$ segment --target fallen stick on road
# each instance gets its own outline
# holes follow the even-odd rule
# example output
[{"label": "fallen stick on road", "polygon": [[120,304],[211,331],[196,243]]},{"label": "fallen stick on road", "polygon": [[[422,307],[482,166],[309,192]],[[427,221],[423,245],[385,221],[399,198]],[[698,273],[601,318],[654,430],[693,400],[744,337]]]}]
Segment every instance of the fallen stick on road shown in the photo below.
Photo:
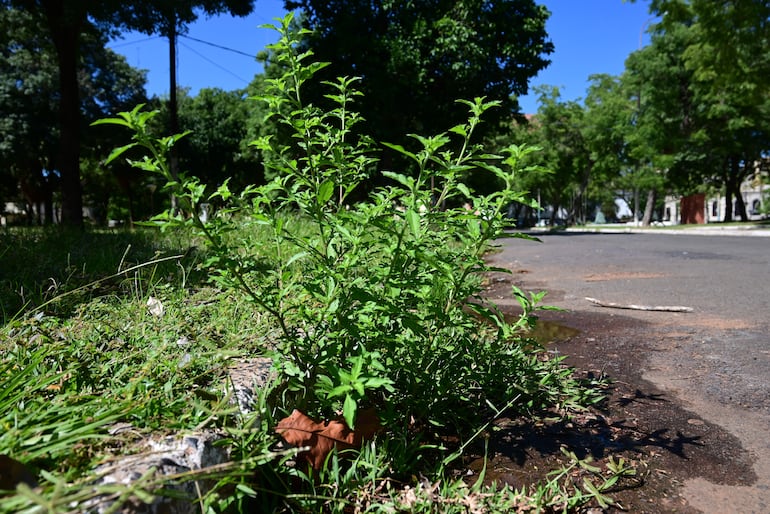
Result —
[{"label": "fallen stick on road", "polygon": [[604,302],[594,298],[586,297],[586,300],[602,307],[633,310],[652,311],[683,312],[692,312],[694,308],[683,306],[657,306],[635,305],[626,305],[609,302]]}]

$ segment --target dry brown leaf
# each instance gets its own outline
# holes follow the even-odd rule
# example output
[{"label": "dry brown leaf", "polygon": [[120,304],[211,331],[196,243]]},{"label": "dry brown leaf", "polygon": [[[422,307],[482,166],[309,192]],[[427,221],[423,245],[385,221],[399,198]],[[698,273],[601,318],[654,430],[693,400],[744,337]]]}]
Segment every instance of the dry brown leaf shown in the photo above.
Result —
[{"label": "dry brown leaf", "polygon": [[327,456],[335,447],[339,450],[351,448],[359,448],[365,440],[370,439],[380,428],[379,420],[374,410],[365,410],[358,413],[355,430],[351,430],[342,420],[334,420],[326,422],[317,422],[300,411],[295,409],[290,416],[286,417],[277,424],[276,431],[287,443],[300,447],[309,447],[308,451],[300,453],[314,469],[319,470],[322,466]]},{"label": "dry brown leaf", "polygon": [[37,483],[32,473],[24,464],[6,455],[0,454],[0,490],[14,490],[19,483],[24,483],[31,487],[36,487]]}]

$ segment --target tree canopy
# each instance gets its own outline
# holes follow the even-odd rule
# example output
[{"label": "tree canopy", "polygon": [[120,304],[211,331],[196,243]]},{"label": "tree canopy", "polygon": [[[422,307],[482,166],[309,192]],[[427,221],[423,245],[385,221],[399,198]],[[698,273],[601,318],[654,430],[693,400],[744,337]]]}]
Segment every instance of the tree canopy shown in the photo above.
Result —
[{"label": "tree canopy", "polygon": [[79,59],[82,48],[82,36],[91,24],[104,30],[131,29],[149,33],[166,33],[172,27],[183,27],[202,13],[211,14],[226,12],[242,16],[251,12],[254,0],[192,0],[188,1],[164,0],[159,1],[71,0],[0,0],[0,8],[17,7],[43,19],[54,46],[59,78],[59,156],[57,160],[61,182],[62,221],[72,225],[82,225],[82,194],[80,180],[80,151],[79,128],[81,122],[80,101],[81,93],[78,81]]},{"label": "tree canopy", "polygon": [[[53,193],[59,184],[59,147],[60,131],[58,127],[60,84],[54,46],[40,19],[32,12],[9,8],[0,10],[0,113],[0,159],[4,164],[0,169],[0,174],[8,195],[12,194],[18,184],[27,202],[46,204],[45,212],[48,222],[51,218]],[[106,48],[107,35],[92,25],[85,25],[79,61],[78,87],[84,92],[78,107],[84,123],[78,125],[76,137],[87,143],[82,154],[93,162],[99,159],[104,149],[117,143],[111,131],[89,129],[88,123],[119,110],[123,110],[145,100],[145,74],[130,67],[123,57]]]},{"label": "tree canopy", "polygon": [[698,192],[721,191],[726,199],[725,221],[738,214],[744,221],[748,217],[740,189],[743,182],[766,171],[766,160],[770,147],[770,56],[770,0],[654,0],[650,6],[656,22],[650,26],[651,43],[630,55],[621,76],[595,76],[583,105],[560,101],[557,93],[541,96],[541,107],[534,121],[524,134],[545,146],[541,163],[554,171],[537,189],[547,192],[547,202],[563,206],[562,198],[576,194],[576,177],[590,165],[591,172],[588,190],[592,203],[601,204],[625,191],[632,191],[637,211],[640,191],[648,192],[644,220],[649,224],[658,195],[665,193],[683,196]]},{"label": "tree canopy", "polygon": [[[338,77],[361,77],[349,83],[364,95],[351,97],[351,109],[361,113],[364,121],[356,126],[379,141],[409,147],[408,133],[439,134],[463,121],[466,107],[455,100],[483,97],[502,106],[486,114],[479,136],[506,146],[512,137],[543,147],[537,162],[552,173],[519,179],[551,205],[554,218],[561,207],[572,221],[590,220],[597,205],[609,205],[616,194],[648,192],[645,220],[650,220],[657,195],[723,189],[728,199],[726,214],[747,217],[739,186],[758,169],[770,147],[770,0],[652,0],[651,44],[631,54],[621,76],[595,75],[584,100],[562,101],[556,88],[541,87],[540,110],[530,124],[517,126],[512,121],[519,118],[517,97],[528,92],[530,79],[546,66],[553,48],[544,28],[550,12],[532,0],[433,0],[429,2],[285,0],[286,8],[301,10],[296,29],[307,28],[300,45],[317,62],[329,62],[318,74],[329,82]],[[89,186],[89,204],[105,204],[112,187],[96,172],[97,154],[113,144],[108,133],[84,129],[89,121],[143,100],[141,75],[103,47],[107,37],[125,29],[173,36],[199,15],[226,12],[242,16],[253,8],[253,0],[131,2],[55,0],[0,0],[0,26],[6,27],[0,62],[0,103],[4,116],[0,121],[0,154],[6,163],[3,184],[22,178],[60,188],[64,221],[74,224],[81,222],[81,185]],[[261,156],[246,143],[268,133],[280,137],[286,130],[272,124],[255,102],[243,102],[245,94],[259,96],[264,86],[281,73],[278,55],[265,52],[265,73],[256,77],[247,91],[202,90],[195,98],[180,91],[179,111],[180,127],[194,133],[179,144],[179,165],[204,181],[215,184],[229,178],[236,188],[264,180]],[[499,185],[480,173],[465,183],[475,191],[490,191]],[[318,88],[305,88],[302,94],[314,105],[322,107],[331,100]],[[379,167],[393,169],[400,166],[397,153],[383,148]]]},{"label": "tree canopy", "polygon": [[[215,186],[227,180],[236,191],[248,185],[262,183],[263,177],[257,153],[244,144],[248,140],[248,114],[252,104],[244,100],[243,91],[225,91],[214,88],[201,89],[195,97],[189,96],[186,92],[180,95],[179,110],[179,123],[190,134],[179,142],[180,169],[185,170],[205,183]],[[161,112],[164,116],[168,114],[167,104]]]},{"label": "tree canopy", "polygon": [[367,129],[376,139],[397,142],[407,133],[437,133],[463,121],[466,110],[455,101],[480,97],[500,101],[503,107],[487,116],[487,125],[494,128],[499,120],[508,121],[518,109],[516,97],[528,93],[528,81],[549,64],[547,57],[554,49],[547,37],[545,24],[550,12],[532,0],[437,0],[429,2],[286,0],[287,9],[301,8],[305,14],[303,25],[313,31],[305,42],[318,61],[332,63],[324,72],[324,77],[351,76],[363,77],[360,88],[364,94],[358,108],[367,123]]}]

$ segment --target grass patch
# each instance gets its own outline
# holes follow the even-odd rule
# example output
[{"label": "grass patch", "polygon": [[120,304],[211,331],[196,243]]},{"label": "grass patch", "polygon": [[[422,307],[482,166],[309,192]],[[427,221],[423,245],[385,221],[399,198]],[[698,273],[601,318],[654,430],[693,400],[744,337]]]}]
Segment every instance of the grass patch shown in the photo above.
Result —
[{"label": "grass patch", "polygon": [[163,283],[199,284],[203,277],[197,272],[200,259],[189,239],[180,232],[161,234],[155,229],[117,230],[98,229],[80,230],[61,227],[13,227],[0,233],[0,257],[4,265],[0,269],[0,323],[5,323],[23,314],[38,310],[51,315],[68,315],[81,303],[95,297],[113,293],[118,295],[131,294],[142,296]]},{"label": "grass patch", "polygon": [[[22,512],[44,507],[51,512],[70,512],[74,502],[84,502],[101,495],[143,495],[142,491],[166,486],[168,476],[120,486],[94,486],[98,479],[97,466],[130,449],[134,442],[151,434],[195,431],[207,428],[236,431],[235,408],[231,403],[226,371],[233,357],[265,353],[269,330],[260,315],[236,297],[206,285],[203,272],[194,270],[200,258],[188,256],[185,269],[184,261],[145,266],[128,275],[115,276],[115,269],[136,265],[128,261],[144,254],[154,261],[167,252],[176,255],[179,248],[169,244],[191,239],[147,230],[117,234],[96,232],[60,238],[56,250],[63,255],[78,256],[78,268],[86,273],[72,274],[72,260],[41,255],[47,266],[26,270],[22,282],[29,288],[62,276],[59,297],[41,298],[49,305],[27,307],[28,311],[7,320],[0,330],[0,453],[21,461],[39,485],[33,490],[21,484],[16,494],[0,500],[0,512]],[[254,455],[273,455],[261,441],[271,436],[263,430],[228,468],[211,473],[215,479],[243,474],[241,466],[256,462]],[[33,249],[46,249],[62,232],[18,229],[13,235],[21,256],[28,256]],[[146,303],[151,296],[163,304],[163,315],[152,314]],[[2,282],[3,291],[11,291],[21,281]],[[130,427],[129,432],[112,433],[116,424]],[[130,251],[111,249],[111,243],[130,246]],[[17,254],[12,247],[5,256],[11,262]],[[97,250],[92,253],[81,250],[84,243]],[[0,476],[8,471],[0,461]],[[100,272],[111,278],[99,281]],[[185,480],[198,479],[195,473]]]}]

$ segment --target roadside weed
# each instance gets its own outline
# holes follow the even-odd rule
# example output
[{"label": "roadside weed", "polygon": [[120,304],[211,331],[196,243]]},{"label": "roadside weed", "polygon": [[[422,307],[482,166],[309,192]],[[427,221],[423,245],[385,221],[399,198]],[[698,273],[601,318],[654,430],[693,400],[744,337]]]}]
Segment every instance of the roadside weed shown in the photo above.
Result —
[{"label": "roadside weed", "polygon": [[611,506],[621,508],[609,495],[621,479],[635,477],[636,471],[623,458],[615,459],[610,456],[606,472],[592,464],[592,458],[579,459],[575,453],[562,448],[562,452],[571,462],[561,469],[550,472],[548,481],[536,487],[533,492],[533,496],[537,504],[562,512],[569,512],[593,501],[603,509]]}]

